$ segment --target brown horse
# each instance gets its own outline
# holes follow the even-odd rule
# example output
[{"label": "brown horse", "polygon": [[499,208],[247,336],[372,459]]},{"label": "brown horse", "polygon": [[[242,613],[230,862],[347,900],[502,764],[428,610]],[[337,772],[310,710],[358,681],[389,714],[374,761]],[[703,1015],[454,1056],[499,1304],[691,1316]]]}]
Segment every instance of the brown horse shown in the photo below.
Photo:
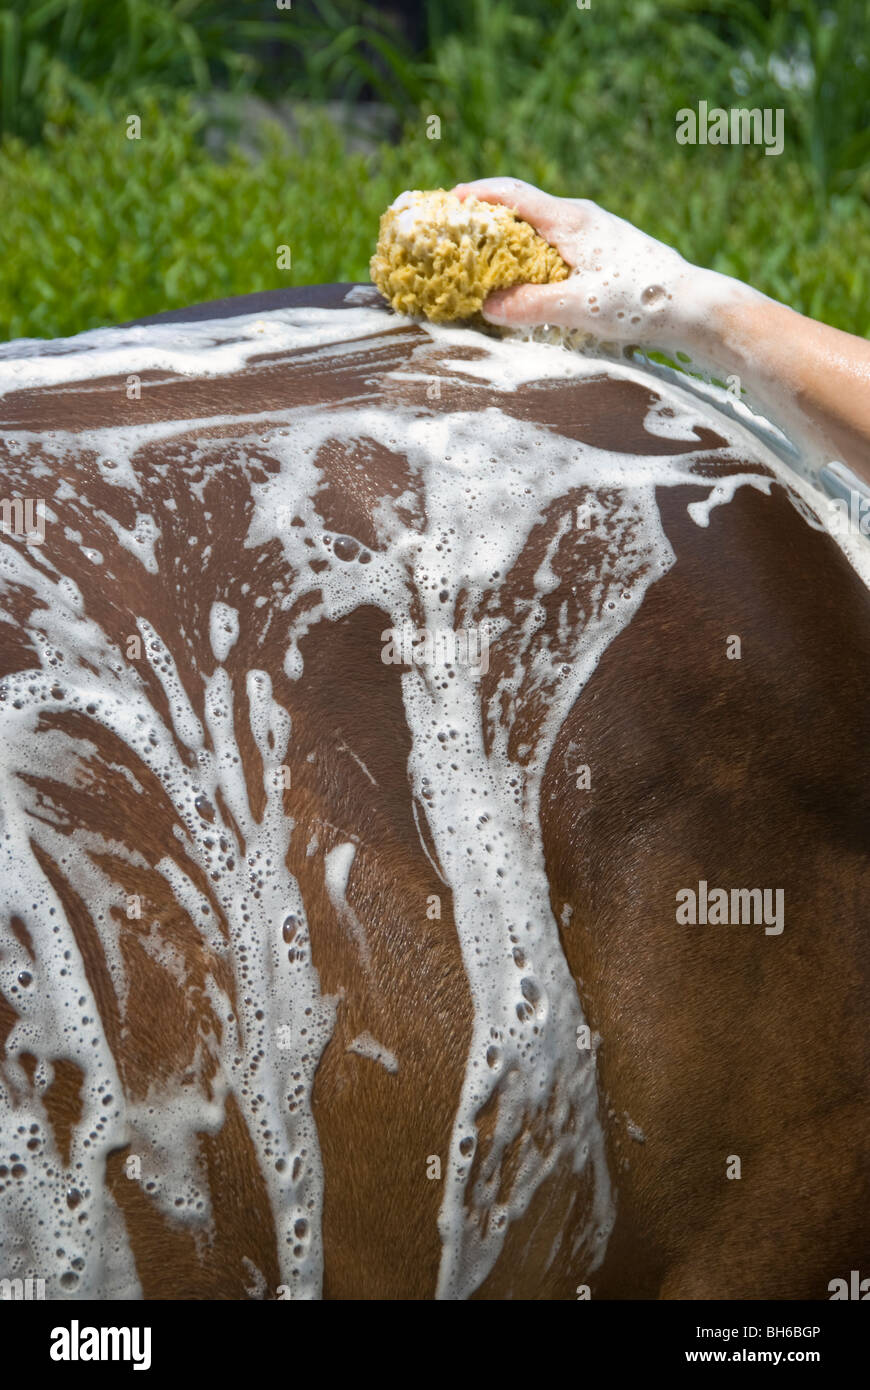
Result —
[{"label": "brown horse", "polygon": [[0,1278],[46,1277],[48,1297],[187,1298],[829,1298],[828,1283],[867,1265],[866,974],[870,595],[807,490],[746,427],[684,388],[623,364],[394,319],[364,291],[341,286],[243,299],[2,356],[2,905],[0,949]]}]

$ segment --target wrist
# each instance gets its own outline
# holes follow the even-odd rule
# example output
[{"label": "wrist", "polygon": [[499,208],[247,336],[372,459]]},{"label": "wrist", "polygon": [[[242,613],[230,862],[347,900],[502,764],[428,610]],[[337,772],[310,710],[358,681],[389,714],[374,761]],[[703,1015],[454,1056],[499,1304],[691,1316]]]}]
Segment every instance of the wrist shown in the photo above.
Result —
[{"label": "wrist", "polygon": [[[741,281],[715,271],[694,267],[685,295],[682,322],[685,349],[699,365],[719,373],[742,373],[751,365],[755,374],[762,378],[774,351],[779,352],[789,336],[788,319],[794,311]],[[763,344],[764,352],[759,356],[759,349]]]},{"label": "wrist", "polygon": [[699,267],[692,267],[682,290],[681,310],[677,324],[682,347],[701,366],[721,372],[740,371],[745,364],[755,336],[756,326],[766,307],[773,309],[774,302],[744,283],[726,275]]}]

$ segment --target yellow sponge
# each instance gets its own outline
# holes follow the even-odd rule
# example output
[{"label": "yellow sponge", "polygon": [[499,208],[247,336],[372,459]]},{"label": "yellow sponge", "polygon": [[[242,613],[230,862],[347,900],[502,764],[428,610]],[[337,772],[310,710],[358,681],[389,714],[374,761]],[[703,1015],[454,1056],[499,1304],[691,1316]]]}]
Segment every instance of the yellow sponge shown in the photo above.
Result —
[{"label": "yellow sponge", "polygon": [[413,190],[401,194],[381,217],[378,244],[370,263],[371,279],[397,312],[413,316],[423,315],[435,322],[466,319],[478,313],[488,293],[520,283],[539,284],[564,280],[571,271],[560,255],[531,226],[506,207],[469,196],[464,200],[441,189],[430,191]]}]

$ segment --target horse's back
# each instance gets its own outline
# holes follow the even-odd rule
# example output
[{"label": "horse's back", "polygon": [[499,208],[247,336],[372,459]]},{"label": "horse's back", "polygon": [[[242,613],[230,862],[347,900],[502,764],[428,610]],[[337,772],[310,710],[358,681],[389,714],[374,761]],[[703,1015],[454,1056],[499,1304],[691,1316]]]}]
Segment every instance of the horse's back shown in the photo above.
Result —
[{"label": "horse's back", "polygon": [[[817,1297],[861,1255],[863,1131],[856,1112],[867,1060],[859,1019],[867,998],[860,934],[866,897],[868,590],[761,453],[742,452],[712,411],[626,371],[567,367],[567,355],[410,328],[362,307],[200,327],[182,363],[169,328],[120,342],[116,358],[50,365],[4,399],[4,495],[46,498],[44,536],[4,535],[4,901],[0,996],[6,1273],[55,1271],[53,1296],[238,1297],[573,1297],[579,1284],[598,1296]],[[678,904],[704,890],[759,890],[761,921],[689,922]]]}]

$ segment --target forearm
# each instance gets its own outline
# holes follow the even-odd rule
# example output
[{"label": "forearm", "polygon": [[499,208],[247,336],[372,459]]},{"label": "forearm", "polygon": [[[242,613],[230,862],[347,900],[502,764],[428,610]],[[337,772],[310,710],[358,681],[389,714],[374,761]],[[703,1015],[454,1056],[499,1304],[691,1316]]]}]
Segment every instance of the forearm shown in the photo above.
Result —
[{"label": "forearm", "polygon": [[870,343],[808,318],[740,283],[712,272],[701,272],[698,295],[686,311],[686,344],[696,363],[724,378],[735,374],[749,397],[789,434],[800,433],[823,461],[841,460],[870,482]]}]

